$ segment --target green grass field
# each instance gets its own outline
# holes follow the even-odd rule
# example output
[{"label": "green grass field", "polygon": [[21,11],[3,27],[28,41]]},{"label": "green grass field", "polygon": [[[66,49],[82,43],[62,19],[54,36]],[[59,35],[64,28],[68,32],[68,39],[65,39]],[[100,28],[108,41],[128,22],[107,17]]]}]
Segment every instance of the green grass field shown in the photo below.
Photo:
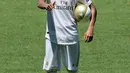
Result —
[{"label": "green grass field", "polygon": [[[46,12],[37,8],[37,0],[18,0],[20,1],[14,0],[1,0],[0,3],[0,73],[44,73],[46,72],[42,70],[43,59],[45,54],[44,51],[45,45],[45,40],[44,36],[45,34]],[[93,0],[94,3],[98,11],[97,21],[95,27],[94,40],[90,43],[84,43],[83,36],[84,33],[87,29],[88,24],[86,23],[81,23],[79,24],[79,28],[81,47],[81,51],[79,69],[79,73],[130,73],[130,0],[102,0],[96,1],[98,0]],[[64,67],[61,72],[58,73],[67,73]]]}]

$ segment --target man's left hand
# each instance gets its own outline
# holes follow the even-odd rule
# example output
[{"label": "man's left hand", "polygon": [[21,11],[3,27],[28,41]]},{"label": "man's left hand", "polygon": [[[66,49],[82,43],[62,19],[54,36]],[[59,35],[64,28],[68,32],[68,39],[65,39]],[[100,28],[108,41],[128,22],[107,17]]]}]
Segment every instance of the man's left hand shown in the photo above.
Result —
[{"label": "man's left hand", "polygon": [[91,28],[88,28],[87,32],[84,33],[84,38],[85,42],[91,42],[93,39],[93,33],[94,29],[90,27]]}]

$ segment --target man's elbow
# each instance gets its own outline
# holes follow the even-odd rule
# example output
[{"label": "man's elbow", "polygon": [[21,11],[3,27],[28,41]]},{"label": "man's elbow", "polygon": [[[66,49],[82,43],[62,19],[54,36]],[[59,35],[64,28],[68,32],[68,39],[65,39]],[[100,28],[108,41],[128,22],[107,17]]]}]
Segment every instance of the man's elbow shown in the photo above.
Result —
[{"label": "man's elbow", "polygon": [[41,9],[41,4],[37,4],[37,7]]},{"label": "man's elbow", "polygon": [[38,8],[43,9],[44,9],[41,3],[38,3],[37,6]]},{"label": "man's elbow", "polygon": [[37,5],[38,8],[41,8],[39,7],[41,6]]}]

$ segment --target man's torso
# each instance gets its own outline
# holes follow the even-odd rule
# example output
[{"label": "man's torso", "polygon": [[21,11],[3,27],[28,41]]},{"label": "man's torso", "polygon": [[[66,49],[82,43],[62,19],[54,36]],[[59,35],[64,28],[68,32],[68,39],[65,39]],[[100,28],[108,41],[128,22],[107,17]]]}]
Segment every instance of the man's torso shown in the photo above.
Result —
[{"label": "man's torso", "polygon": [[[50,34],[46,34],[46,37],[50,37],[48,38],[53,42],[60,44],[73,44],[77,42],[78,42],[78,31],[76,22],[74,18],[73,11],[74,8],[76,4],[76,0],[56,0],[55,6],[53,10],[52,11],[48,11],[48,15],[46,16],[48,16],[47,21],[48,19],[47,26],[47,32]],[[55,2],[53,1],[55,0],[51,0],[51,3]]]}]

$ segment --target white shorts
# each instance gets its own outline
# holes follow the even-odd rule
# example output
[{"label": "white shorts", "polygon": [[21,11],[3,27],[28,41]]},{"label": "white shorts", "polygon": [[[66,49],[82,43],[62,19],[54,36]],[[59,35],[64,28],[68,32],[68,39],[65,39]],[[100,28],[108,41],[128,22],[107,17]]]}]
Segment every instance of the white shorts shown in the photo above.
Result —
[{"label": "white shorts", "polygon": [[78,70],[79,56],[80,53],[79,42],[75,44],[71,45],[60,45],[49,41],[51,40],[47,39],[46,40],[46,52],[44,60],[43,69],[48,70],[46,71],[53,70],[60,70],[62,67],[64,65],[66,69],[71,70]]}]

